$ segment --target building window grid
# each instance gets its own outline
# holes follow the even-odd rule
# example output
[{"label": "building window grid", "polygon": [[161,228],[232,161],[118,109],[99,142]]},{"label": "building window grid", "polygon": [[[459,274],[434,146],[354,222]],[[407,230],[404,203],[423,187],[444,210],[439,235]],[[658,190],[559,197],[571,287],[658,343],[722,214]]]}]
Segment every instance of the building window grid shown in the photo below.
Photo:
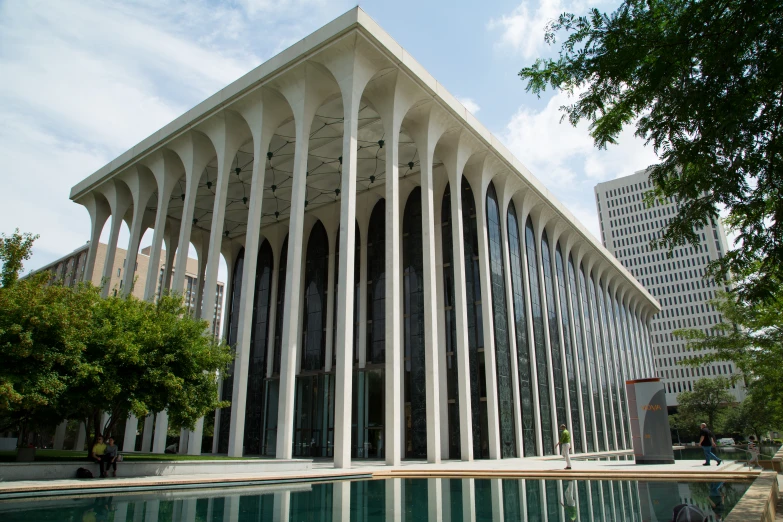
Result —
[{"label": "building window grid", "polygon": [[587,376],[587,366],[585,358],[585,351],[583,345],[584,318],[586,315],[582,306],[584,302],[580,298],[580,288],[576,281],[573,259],[570,255],[568,258],[568,277],[574,324],[576,344],[576,357],[578,384],[582,401],[582,406],[583,424],[585,433],[586,447],[588,452],[594,451],[594,443],[592,425],[590,414],[592,414]]}]

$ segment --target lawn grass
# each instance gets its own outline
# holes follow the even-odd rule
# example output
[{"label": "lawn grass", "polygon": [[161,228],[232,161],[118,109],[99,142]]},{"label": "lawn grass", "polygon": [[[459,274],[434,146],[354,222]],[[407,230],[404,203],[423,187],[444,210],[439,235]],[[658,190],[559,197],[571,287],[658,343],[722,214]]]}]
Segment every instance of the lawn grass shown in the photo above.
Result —
[{"label": "lawn grass", "polygon": [[[257,460],[249,457],[230,457],[218,455],[191,455],[169,454],[134,453],[122,453],[124,462],[176,461],[211,460]],[[60,462],[87,461],[87,451],[77,451],[41,449],[36,451],[35,462]],[[16,451],[0,451],[0,462],[16,462]]]}]

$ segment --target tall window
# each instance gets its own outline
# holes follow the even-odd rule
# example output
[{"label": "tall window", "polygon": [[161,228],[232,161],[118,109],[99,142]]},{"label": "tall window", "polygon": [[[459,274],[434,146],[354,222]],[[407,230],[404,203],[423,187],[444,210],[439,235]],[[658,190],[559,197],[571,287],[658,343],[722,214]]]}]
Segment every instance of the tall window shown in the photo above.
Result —
[{"label": "tall window", "polygon": [[326,295],[328,262],[328,237],[322,224],[318,220],[311,231],[307,247],[304,293],[304,305],[301,368],[303,372],[322,370],[325,366]]},{"label": "tall window", "polygon": [[598,291],[596,296],[598,319],[600,327],[597,331],[598,342],[596,346],[598,365],[600,370],[601,382],[601,388],[604,404],[604,414],[605,426],[610,450],[616,450],[614,435],[614,431],[612,417],[613,403],[611,399],[611,392],[612,382],[609,376],[610,370],[607,365],[607,352],[609,349],[610,338],[607,330],[607,323],[603,308],[603,283],[599,281]]},{"label": "tall window", "polygon": [[601,400],[601,384],[599,374],[599,362],[597,354],[601,347],[600,340],[600,333],[595,288],[592,278],[588,278],[587,281],[591,315],[591,323],[592,333],[596,336],[588,338],[588,354],[590,361],[590,370],[594,403],[596,428],[598,439],[598,446],[600,451],[606,451],[606,442],[604,437],[606,432],[605,419],[602,413]]},{"label": "tall window", "polygon": [[[576,345],[576,362],[578,367],[579,389],[581,395],[585,417],[584,427],[587,451],[591,452],[595,451],[591,418],[591,405],[587,373],[587,364],[586,360],[582,334],[585,315],[580,314],[580,305],[581,301],[579,295],[585,296],[579,293],[579,286],[576,280],[573,258],[569,256],[568,261],[569,284],[574,321]],[[582,417],[581,411],[577,417],[581,419]]]},{"label": "tall window", "polygon": [[386,263],[385,254],[385,200],[381,199],[375,205],[370,218],[367,237],[367,298],[369,307],[367,311],[367,351],[367,364],[381,364],[385,362],[385,335],[386,331],[385,318],[385,293],[386,289],[385,276]]},{"label": "tall window", "polygon": [[[479,267],[478,256],[477,219],[474,196],[467,181],[463,176],[461,189],[464,260],[468,334],[467,343],[469,366],[467,374],[470,384],[470,394],[473,439],[473,454],[475,458],[488,458],[488,434],[485,387],[481,387],[484,368],[483,337]],[[449,458],[457,458],[461,457],[459,423],[459,416],[464,409],[460,407],[457,386],[458,379],[455,306],[455,289],[453,263],[453,237],[451,199],[451,188],[447,186],[442,202],[442,239],[446,344],[444,348],[447,355],[447,396],[449,427]]]},{"label": "tall window", "polygon": [[551,401],[548,383],[548,369],[543,318],[543,309],[541,301],[541,289],[538,270],[537,250],[532,221],[528,216],[525,229],[526,246],[527,252],[528,278],[530,284],[531,308],[533,323],[534,341],[539,395],[540,417],[543,445],[543,454],[548,455],[553,454],[554,450],[553,430],[551,412]]},{"label": "tall window", "polygon": [[[628,411],[627,406],[627,399],[625,387],[625,382],[627,378],[627,374],[625,370],[625,358],[624,343],[622,335],[618,326],[616,315],[616,305],[613,300],[609,291],[607,291],[606,298],[606,308],[608,317],[609,327],[614,339],[612,352],[613,364],[618,381],[616,385],[616,392],[619,397],[619,408],[621,412],[621,419],[624,419],[625,437],[620,444],[626,448],[630,448],[630,426],[627,420]],[[618,427],[618,441],[620,441],[623,433]]]},{"label": "tall window", "polygon": [[245,416],[244,453],[256,455],[261,454],[265,383],[269,318],[273,264],[273,256],[272,249],[268,241],[264,240],[258,251],[255,279],[255,289],[250,347],[246,410]]},{"label": "tall window", "polygon": [[555,407],[557,426],[566,422],[566,413],[565,394],[563,386],[562,361],[560,338],[558,328],[558,320],[555,299],[555,284],[553,280],[550,248],[545,230],[542,235],[541,245],[542,251],[542,259],[546,297],[546,303],[550,343],[553,381],[555,394]]},{"label": "tall window", "polygon": [[417,186],[409,196],[405,208],[403,220],[403,256],[404,293],[403,297],[404,309],[404,352],[405,420],[406,434],[405,445],[407,457],[425,457],[427,453],[426,384],[424,326],[423,265],[423,246],[421,200],[421,189]]},{"label": "tall window", "polygon": [[273,372],[274,375],[279,375],[281,367],[282,337],[282,330],[285,302],[285,292],[287,264],[288,242],[287,234],[281,247],[280,260],[278,267],[278,280],[276,300],[275,341],[274,351]]},{"label": "tall window", "polygon": [[501,457],[516,457],[513,412],[513,398],[511,374],[510,344],[508,331],[505,282],[503,254],[503,237],[501,233],[499,209],[494,185],[490,183],[487,192],[487,221],[490,273],[490,279],[493,311],[498,402],[500,426]]},{"label": "tall window", "polygon": [[[236,348],[241,300],[241,291],[244,260],[244,249],[241,249],[235,262],[232,275],[231,294],[229,316],[229,327],[226,341],[229,346]],[[218,452],[223,453],[228,451],[228,441],[230,429],[231,406],[220,410],[220,420],[218,436]],[[234,365],[233,361],[224,373],[222,387],[222,400],[231,401],[233,390],[233,373]]]},{"label": "tall window", "polygon": [[[579,362],[585,370],[581,376],[588,378],[582,382],[587,382],[592,389],[593,393],[597,393],[597,378],[595,378],[595,362],[593,356],[593,346],[594,342],[593,333],[593,322],[591,318],[591,310],[588,303],[589,299],[583,266],[580,264],[579,273],[579,277],[580,293],[582,305],[582,321],[586,342],[586,351],[587,357],[582,357]],[[594,404],[593,395],[588,393],[587,401],[583,405],[585,418],[586,432],[592,431],[593,422],[598,425],[596,412],[597,404]],[[588,451],[596,451],[590,448],[592,444],[595,449],[594,440],[588,438]],[[598,447],[600,451],[605,451],[605,447],[601,441]],[[600,436],[602,432],[598,430],[599,440],[604,440]],[[586,426],[590,427],[589,431]]]},{"label": "tall window", "polygon": [[524,456],[533,456],[537,454],[537,448],[535,432],[536,427],[533,400],[533,390],[534,384],[531,376],[533,372],[528,336],[523,274],[524,258],[519,233],[519,224],[513,201],[508,204],[507,221],[510,265],[512,284],[517,352],[517,362],[520,393],[524,450]]},{"label": "tall window", "polygon": [[571,341],[570,319],[571,311],[568,299],[563,259],[560,246],[558,241],[555,252],[555,258],[560,306],[560,319],[562,327],[568,388],[569,392],[572,423],[572,440],[575,452],[583,452],[582,443],[581,426],[578,403],[577,381],[575,371],[573,347]]}]

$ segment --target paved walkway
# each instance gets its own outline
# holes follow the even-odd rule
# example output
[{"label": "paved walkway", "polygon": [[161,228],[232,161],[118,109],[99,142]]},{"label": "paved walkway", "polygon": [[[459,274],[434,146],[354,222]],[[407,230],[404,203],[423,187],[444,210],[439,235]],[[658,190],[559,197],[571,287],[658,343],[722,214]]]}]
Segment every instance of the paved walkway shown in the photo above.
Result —
[{"label": "paved walkway", "polygon": [[352,469],[335,469],[331,461],[319,460],[313,461],[313,469],[305,472],[299,471],[248,474],[202,475],[198,474],[123,478],[121,464],[119,468],[120,477],[104,479],[79,479],[0,482],[0,495],[34,493],[40,496],[48,492],[69,492],[73,494],[86,490],[130,491],[163,487],[183,488],[237,486],[307,481],[359,478],[457,477],[467,475],[479,478],[513,477],[598,479],[657,480],[751,480],[759,474],[760,469],[751,470],[738,463],[726,463],[721,466],[703,467],[701,461],[684,460],[668,465],[636,465],[633,461],[619,460],[573,460],[573,470],[564,470],[564,461],[558,457],[463,461],[444,461],[439,464],[429,464],[424,461],[406,460],[399,466],[387,466],[379,460],[354,460]]}]

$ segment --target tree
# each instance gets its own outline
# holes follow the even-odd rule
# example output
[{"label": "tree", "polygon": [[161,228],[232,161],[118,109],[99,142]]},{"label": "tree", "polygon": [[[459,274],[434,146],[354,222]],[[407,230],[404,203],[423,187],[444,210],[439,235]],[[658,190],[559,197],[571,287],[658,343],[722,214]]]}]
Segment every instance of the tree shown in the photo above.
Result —
[{"label": "tree", "polygon": [[[109,435],[118,423],[132,413],[139,418],[155,412],[167,410],[171,427],[193,429],[197,420],[217,408],[226,407],[228,403],[218,400],[217,371],[226,368],[233,358],[230,348],[209,335],[207,322],[192,318],[184,309],[182,297],[165,295],[156,303],[141,301],[132,296],[103,298],[94,306],[92,324],[83,357],[90,365],[80,381],[67,392],[65,409],[69,418],[82,418],[92,434]],[[101,425],[102,412],[110,413],[108,423]]]},{"label": "tree", "polygon": [[727,390],[730,385],[729,380],[723,377],[715,377],[713,378],[703,378],[696,381],[693,386],[693,391],[688,391],[678,394],[678,415],[683,419],[687,419],[695,424],[706,422],[709,428],[714,431],[719,431],[719,424],[722,419],[722,413],[735,399]]},{"label": "tree", "polygon": [[[214,409],[228,405],[217,397],[217,371],[227,368],[233,357],[229,347],[215,341],[209,333],[207,322],[194,319],[187,313],[181,296],[164,295],[157,303],[141,301],[131,296],[102,299],[98,288],[84,282],[71,289],[51,280],[48,272],[34,274],[22,280],[17,279],[24,260],[29,259],[34,236],[17,232],[11,238],[1,237],[0,258],[3,263],[3,285],[0,289],[0,391],[0,431],[19,428],[21,444],[30,428],[52,426],[67,418],[83,420],[89,431],[98,434],[110,432],[118,422],[132,413],[139,417],[167,409],[172,426],[193,428],[196,420]],[[109,423],[101,425],[102,412],[110,412]]]},{"label": "tree", "polygon": [[9,238],[4,234],[0,235],[0,262],[2,265],[0,272],[0,285],[4,288],[10,287],[16,282],[23,267],[23,262],[31,257],[32,253],[32,246],[34,242],[39,236],[28,233],[20,234],[17,228],[14,233]]},{"label": "tree", "polygon": [[742,403],[727,412],[724,425],[724,431],[742,438],[748,435],[754,435],[759,442],[762,435],[780,423],[778,414],[768,397],[760,396],[756,393],[751,392]]},{"label": "tree", "polygon": [[82,357],[85,346],[86,333],[90,327],[92,305],[100,298],[95,288],[85,287],[76,292],[58,285],[48,286],[50,274],[46,272],[33,275],[23,280],[17,280],[24,260],[29,259],[32,245],[37,236],[19,234],[18,230],[9,239],[3,234],[0,246],[0,258],[3,262],[2,277],[3,285],[0,289],[0,353],[2,360],[0,367],[0,431],[16,428],[20,433],[17,441],[23,445],[28,430],[58,423],[63,418],[59,406],[62,396],[80,377],[85,370],[85,362]]},{"label": "tree", "polygon": [[682,361],[688,365],[697,366],[715,362],[732,361],[745,377],[746,385],[759,397],[764,397],[777,412],[783,412],[783,337],[783,286],[778,282],[778,287],[767,301],[756,303],[749,303],[736,292],[719,292],[711,303],[726,321],[713,326],[711,332],[692,329],[675,330],[674,334],[686,340],[688,349],[694,353],[693,357]]},{"label": "tree", "polygon": [[593,8],[587,17],[566,13],[548,24],[544,39],[554,45],[560,32],[568,33],[557,59],[540,59],[518,73],[527,83],[527,90],[540,95],[549,86],[579,96],[575,102],[560,108],[572,124],[587,120],[596,146],[602,148],[614,143],[625,125],[635,125],[637,135],[652,145],[662,161],[649,171],[655,189],[647,200],[675,197],[680,207],[652,244],[664,248],[701,243],[698,228],[717,221],[721,207],[728,211],[727,223],[738,233],[736,248],[710,265],[710,274],[722,279],[758,264],[758,277],[745,280],[738,291],[752,301],[765,300],[775,292],[777,281],[783,281],[783,101],[783,3],[777,0],[626,0],[610,15]]}]

